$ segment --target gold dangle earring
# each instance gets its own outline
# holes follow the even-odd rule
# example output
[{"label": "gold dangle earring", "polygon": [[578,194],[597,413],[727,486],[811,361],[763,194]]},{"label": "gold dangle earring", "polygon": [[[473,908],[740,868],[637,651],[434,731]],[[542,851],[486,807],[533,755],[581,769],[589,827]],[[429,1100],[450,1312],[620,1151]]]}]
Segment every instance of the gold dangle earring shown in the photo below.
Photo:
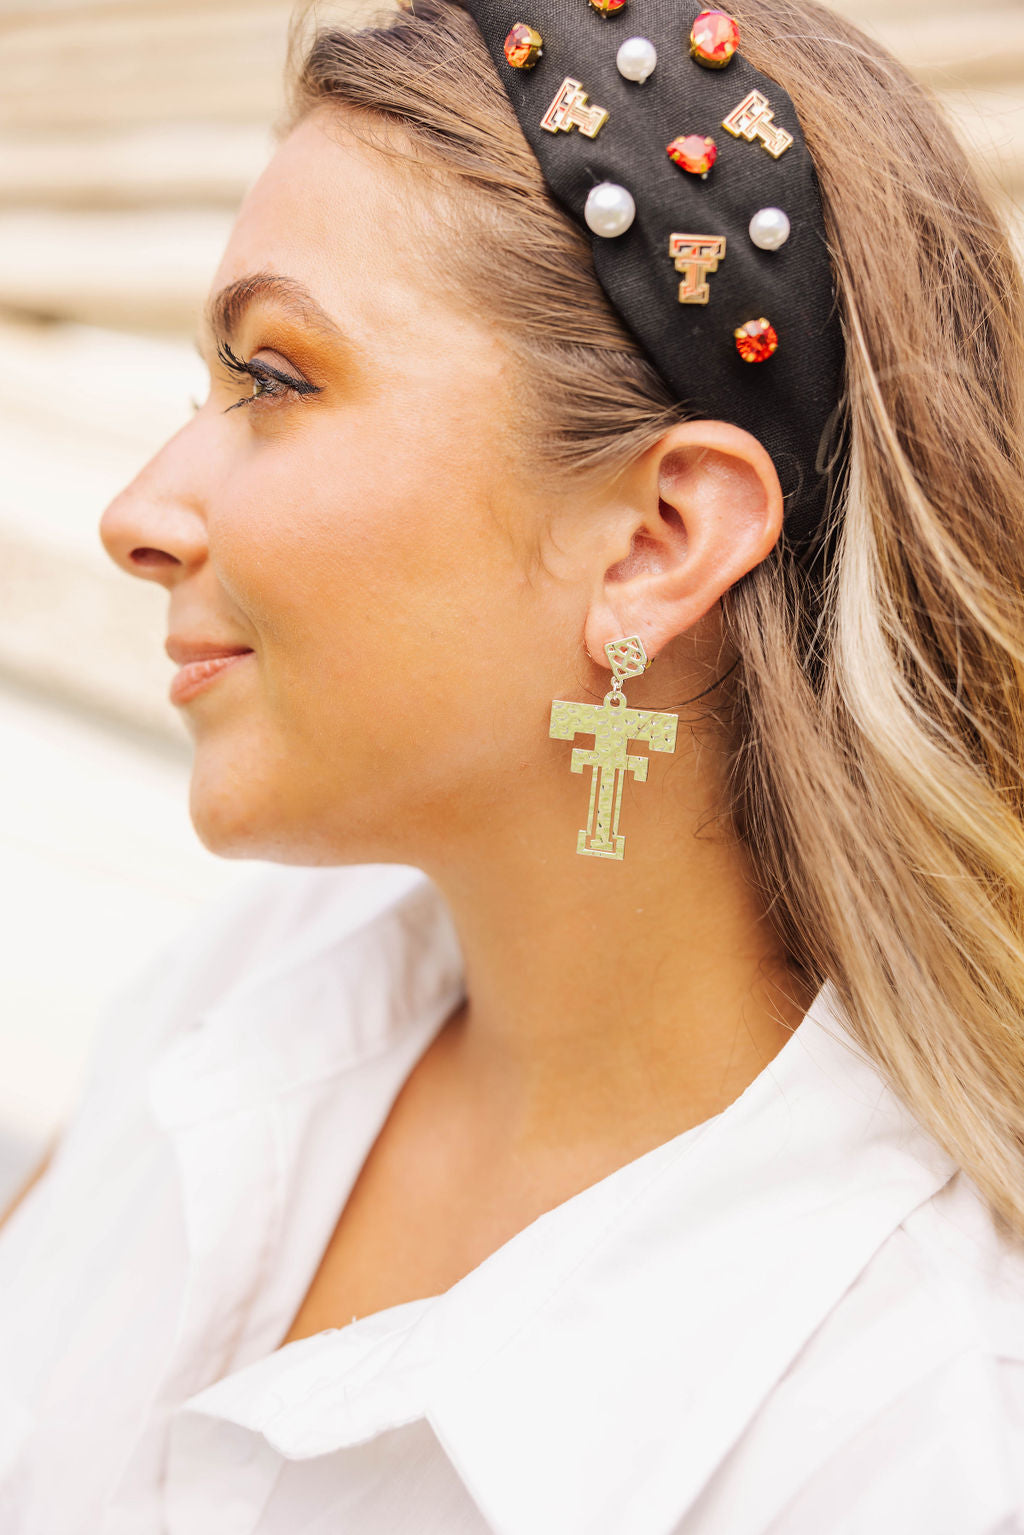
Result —
[{"label": "gold dangle earring", "polygon": [[553,700],[549,736],[553,739],[572,741],[578,733],[594,734],[594,749],[573,748],[570,771],[581,774],[588,765],[592,770],[587,827],[578,833],[576,853],[623,860],[625,837],[618,832],[623,783],[628,772],[639,782],[647,781],[649,757],[628,753],[630,740],[645,741],[651,750],[672,754],[675,750],[678,715],[629,709],[623,689],[624,680],[640,675],[652,664],[638,635],[606,643],[605,648],[613,673],[612,687],[600,704]]}]

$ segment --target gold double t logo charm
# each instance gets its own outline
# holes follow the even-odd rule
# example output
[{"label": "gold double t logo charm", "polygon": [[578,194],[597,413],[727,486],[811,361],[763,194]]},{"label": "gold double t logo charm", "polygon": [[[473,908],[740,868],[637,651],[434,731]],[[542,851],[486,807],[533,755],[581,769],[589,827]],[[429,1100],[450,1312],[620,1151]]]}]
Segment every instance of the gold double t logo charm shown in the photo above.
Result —
[{"label": "gold double t logo charm", "polygon": [[754,88],[723,121],[722,126],[735,137],[752,142],[759,139],[766,151],[777,159],[793,144],[794,140],[791,134],[774,123],[774,114],[766,97]]},{"label": "gold double t logo charm", "polygon": [[678,295],[680,304],[707,304],[710,294],[707,275],[716,271],[726,252],[726,237],[675,233],[670,235],[669,254],[681,276]]},{"label": "gold double t logo charm", "polygon": [[586,137],[595,138],[609,116],[608,111],[598,106],[589,104],[587,94],[578,80],[566,76],[541,121],[541,127],[550,132],[570,132],[574,126]]},{"label": "gold double t logo charm", "polygon": [[604,646],[613,670],[613,686],[600,705],[558,700],[552,703],[549,737],[572,741],[578,733],[595,735],[594,749],[573,748],[570,770],[581,774],[588,765],[592,770],[587,827],[578,833],[577,853],[623,860],[625,837],[618,833],[623,784],[628,772],[639,782],[647,781],[649,757],[628,752],[630,740],[646,742],[651,750],[668,753],[675,750],[678,715],[630,709],[621,687],[624,679],[642,674],[649,664],[640,637],[633,636]]}]

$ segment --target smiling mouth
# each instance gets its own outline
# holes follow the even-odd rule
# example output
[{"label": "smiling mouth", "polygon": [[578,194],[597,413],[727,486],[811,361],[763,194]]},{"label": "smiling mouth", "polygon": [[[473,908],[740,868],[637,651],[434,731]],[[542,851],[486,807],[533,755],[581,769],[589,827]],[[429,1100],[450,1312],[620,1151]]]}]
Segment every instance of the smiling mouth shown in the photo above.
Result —
[{"label": "smiling mouth", "polygon": [[253,654],[251,648],[207,657],[189,662],[181,666],[172,679],[169,691],[169,697],[172,704],[179,706],[187,702],[214,683],[225,671],[229,670]]}]

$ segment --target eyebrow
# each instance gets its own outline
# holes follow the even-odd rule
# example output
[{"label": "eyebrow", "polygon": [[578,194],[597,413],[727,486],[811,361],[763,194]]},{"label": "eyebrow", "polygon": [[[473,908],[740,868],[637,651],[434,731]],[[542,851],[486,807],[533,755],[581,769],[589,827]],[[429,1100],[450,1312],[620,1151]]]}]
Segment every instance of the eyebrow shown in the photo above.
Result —
[{"label": "eyebrow", "polygon": [[304,286],[296,280],[270,272],[260,272],[235,281],[222,289],[210,300],[205,313],[206,322],[213,333],[230,339],[250,307],[257,302],[270,300],[301,323],[319,332],[329,340],[339,342],[345,339],[341,329]]}]

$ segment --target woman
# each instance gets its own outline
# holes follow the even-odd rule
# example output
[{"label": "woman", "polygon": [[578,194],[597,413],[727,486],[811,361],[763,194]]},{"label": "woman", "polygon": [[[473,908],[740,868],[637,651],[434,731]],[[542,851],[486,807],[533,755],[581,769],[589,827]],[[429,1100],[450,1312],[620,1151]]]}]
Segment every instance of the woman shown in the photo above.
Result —
[{"label": "woman", "polygon": [[192,817],[211,850],[288,865],[204,920],[123,996],[53,1164],[15,1211],[1,1241],[0,1484],[5,1532],[558,1535],[1006,1535],[1024,1529],[1024,873],[1021,391],[1024,297],[1005,234],[933,103],[882,50],[811,0],[745,0],[734,19],[654,0],[623,20],[565,0],[523,19],[494,4],[417,3],[375,31],[320,33],[296,65],[293,112],[275,157],[243,206],[213,287],[202,336],[210,397],[104,515],[103,540],[123,569],[167,588],[174,696],[195,736]]}]

